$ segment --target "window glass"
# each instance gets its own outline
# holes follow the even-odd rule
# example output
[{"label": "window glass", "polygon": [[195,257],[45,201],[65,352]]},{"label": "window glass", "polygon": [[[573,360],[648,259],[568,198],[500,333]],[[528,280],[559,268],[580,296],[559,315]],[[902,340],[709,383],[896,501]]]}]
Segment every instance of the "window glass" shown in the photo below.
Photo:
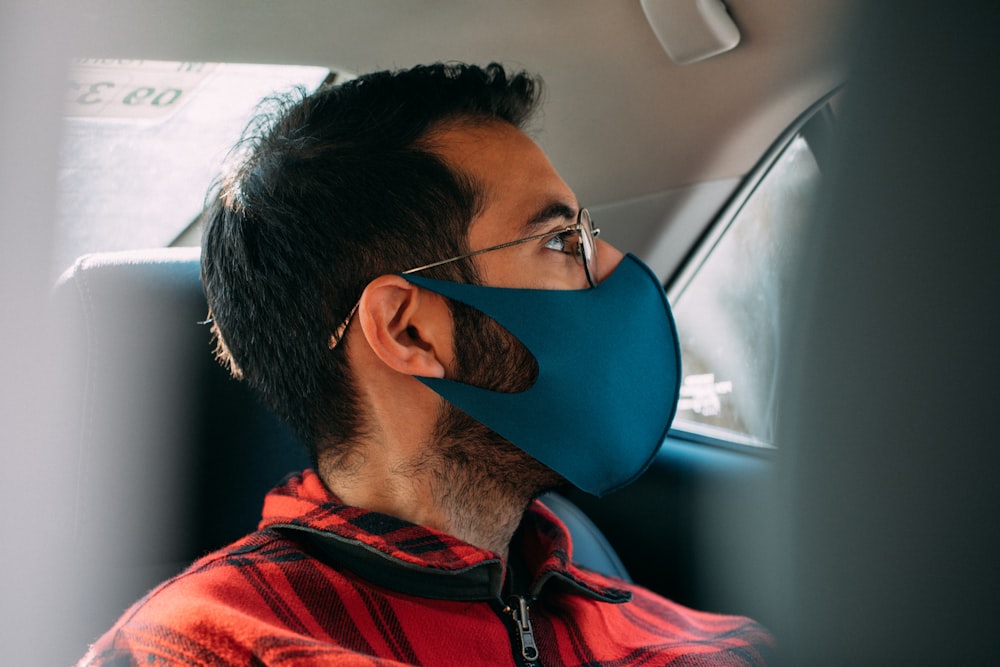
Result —
[{"label": "window glass", "polygon": [[57,274],[82,253],[172,245],[202,211],[207,190],[262,97],[301,86],[312,91],[331,75],[328,68],[318,67],[96,59],[80,59],[71,63],[67,82],[59,168],[58,226],[53,271]]},{"label": "window glass", "polygon": [[778,361],[779,325],[784,299],[791,277],[789,269],[797,254],[804,222],[808,219],[812,195],[818,183],[820,172],[816,159],[804,134],[797,133],[733,216],[705,244],[671,294],[681,345],[684,377],[674,430],[723,441],[767,447],[772,440],[773,402]]}]

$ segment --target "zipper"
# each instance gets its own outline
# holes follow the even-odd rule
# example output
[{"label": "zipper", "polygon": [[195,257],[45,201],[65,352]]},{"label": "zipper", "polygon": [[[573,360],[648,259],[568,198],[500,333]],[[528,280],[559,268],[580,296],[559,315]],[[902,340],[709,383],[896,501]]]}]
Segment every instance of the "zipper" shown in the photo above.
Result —
[{"label": "zipper", "polygon": [[502,612],[511,616],[515,624],[515,630],[519,637],[520,643],[520,653],[527,667],[537,665],[539,653],[534,637],[529,612],[529,600],[522,596],[513,596],[507,600]]}]

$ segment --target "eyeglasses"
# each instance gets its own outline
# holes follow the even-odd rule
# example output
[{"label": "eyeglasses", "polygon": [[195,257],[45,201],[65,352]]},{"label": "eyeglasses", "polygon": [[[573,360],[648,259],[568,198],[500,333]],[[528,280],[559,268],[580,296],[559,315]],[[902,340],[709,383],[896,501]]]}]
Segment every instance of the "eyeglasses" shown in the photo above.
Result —
[{"label": "eyeglasses", "polygon": [[[591,289],[597,285],[597,246],[596,239],[600,233],[600,229],[595,227],[588,211],[581,207],[575,224],[553,231],[522,238],[403,271],[402,274],[412,274],[493,251],[547,238],[551,239],[547,245],[552,245],[552,249],[572,255],[582,266]],[[360,304],[360,299],[330,337],[328,345],[331,350],[341,341]]]}]

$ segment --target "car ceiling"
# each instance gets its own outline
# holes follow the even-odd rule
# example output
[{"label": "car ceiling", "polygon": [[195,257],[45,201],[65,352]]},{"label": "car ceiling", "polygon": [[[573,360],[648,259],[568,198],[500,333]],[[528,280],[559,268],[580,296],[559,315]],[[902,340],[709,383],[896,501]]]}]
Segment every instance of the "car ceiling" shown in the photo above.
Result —
[{"label": "car ceiling", "polygon": [[727,6],[742,35],[737,49],[696,64],[676,65],[669,59],[648,23],[639,0],[464,1],[344,0],[161,2],[87,1],[72,9],[78,13],[69,48],[79,56],[321,65],[357,73],[441,60],[498,61],[542,74],[547,84],[547,103],[535,136],[583,203],[593,206],[665,192],[701,182],[734,178],[746,173],[780,132],[807,106],[839,83],[843,75],[834,51],[846,3],[832,0],[728,0]]}]

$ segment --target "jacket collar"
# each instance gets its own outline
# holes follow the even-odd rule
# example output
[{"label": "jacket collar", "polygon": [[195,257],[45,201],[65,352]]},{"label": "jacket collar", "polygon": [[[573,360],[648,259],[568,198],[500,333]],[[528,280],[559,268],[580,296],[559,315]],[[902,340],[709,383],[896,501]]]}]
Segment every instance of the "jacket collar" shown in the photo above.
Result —
[{"label": "jacket collar", "polygon": [[[295,539],[313,556],[329,565],[347,570],[377,585],[420,597],[455,600],[496,600],[502,597],[506,565],[497,554],[473,546],[444,533],[387,515],[342,504],[325,487],[315,472],[308,470],[291,478],[266,496],[260,528],[275,530]],[[607,579],[575,567],[571,562],[572,546],[565,525],[540,502],[534,501],[527,511],[520,532],[522,553],[533,576],[530,594],[536,598],[556,586],[572,593],[608,602],[624,602],[632,597],[627,591],[607,585]]]}]

